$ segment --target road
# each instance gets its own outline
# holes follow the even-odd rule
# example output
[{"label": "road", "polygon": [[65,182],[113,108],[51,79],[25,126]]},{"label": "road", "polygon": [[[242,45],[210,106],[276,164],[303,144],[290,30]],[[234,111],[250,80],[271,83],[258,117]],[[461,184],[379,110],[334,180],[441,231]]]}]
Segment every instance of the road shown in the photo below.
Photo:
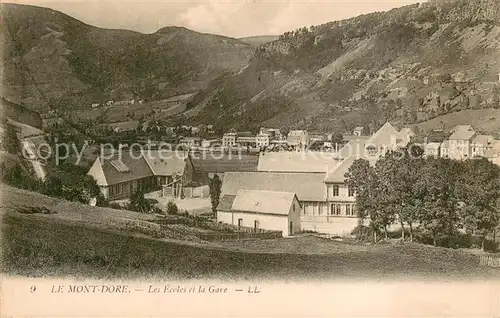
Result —
[{"label": "road", "polygon": [[38,179],[45,181],[46,176],[46,172],[38,157],[37,156],[35,149],[35,145],[30,141],[26,139],[21,142],[21,144],[23,148],[23,153],[28,161],[30,161],[33,167],[35,173]]}]

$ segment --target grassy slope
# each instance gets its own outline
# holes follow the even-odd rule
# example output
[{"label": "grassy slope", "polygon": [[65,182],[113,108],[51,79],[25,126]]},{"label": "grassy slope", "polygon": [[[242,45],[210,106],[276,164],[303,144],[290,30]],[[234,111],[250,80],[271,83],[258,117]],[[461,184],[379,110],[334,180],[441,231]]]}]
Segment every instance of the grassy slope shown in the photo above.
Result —
[{"label": "grassy slope", "polygon": [[466,110],[450,113],[419,124],[417,125],[421,130],[426,131],[439,128],[442,121],[445,125],[445,129],[450,129],[457,125],[464,124],[470,124],[478,131],[493,134],[500,134],[500,109],[487,108],[489,109]]},{"label": "grassy slope", "polygon": [[[307,255],[294,252],[286,253],[248,253],[198,247],[159,241],[135,236],[72,225],[46,218],[9,213],[3,216],[2,225],[3,270],[8,273],[30,276],[67,276],[105,278],[175,278],[179,279],[210,278],[226,280],[259,278],[264,279],[282,279],[291,280],[341,278],[374,279],[428,278],[455,279],[488,278],[499,276],[500,271],[478,266],[478,257],[451,250],[418,246],[406,246],[398,247],[380,246],[365,250],[353,248],[336,249],[335,253],[320,255]],[[313,250],[319,239],[306,242]],[[332,248],[343,243],[328,242]]]},{"label": "grassy slope", "polygon": [[[238,242],[215,244],[200,244],[169,240],[155,240],[142,235],[113,229],[105,224],[109,217],[141,218],[146,216],[134,212],[99,208],[59,200],[34,193],[1,185],[0,190],[3,196],[0,212],[2,217],[1,234],[3,265],[3,272],[31,276],[88,276],[100,278],[141,278],[145,277],[239,279],[261,278],[266,279],[295,279],[355,278],[384,279],[413,278],[445,279],[499,277],[500,271],[491,268],[479,267],[478,257],[454,250],[417,245],[396,246],[384,245],[369,246],[348,244],[312,237],[303,237],[255,242]],[[44,205],[59,213],[55,215],[25,215],[13,212],[12,207]]]}]

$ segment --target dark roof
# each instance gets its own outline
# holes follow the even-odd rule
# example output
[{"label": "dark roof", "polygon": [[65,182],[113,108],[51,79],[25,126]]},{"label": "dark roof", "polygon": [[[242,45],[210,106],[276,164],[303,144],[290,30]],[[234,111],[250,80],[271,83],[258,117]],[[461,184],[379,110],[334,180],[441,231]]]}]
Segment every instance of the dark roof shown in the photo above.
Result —
[{"label": "dark roof", "polygon": [[290,192],[295,193],[300,201],[326,201],[326,187],[324,183],[326,173],[305,173],[283,172],[228,172],[224,175],[221,193],[223,195],[236,195],[239,190],[262,190],[273,191]]},{"label": "dark roof", "polygon": [[152,176],[154,175],[150,168],[143,156],[138,153],[136,154],[131,154],[128,152],[121,152],[121,161],[128,169],[128,171],[120,172],[112,163],[113,160],[118,160],[120,159],[118,155],[110,159],[105,159],[102,157],[99,158],[106,181],[108,185],[111,185]]}]

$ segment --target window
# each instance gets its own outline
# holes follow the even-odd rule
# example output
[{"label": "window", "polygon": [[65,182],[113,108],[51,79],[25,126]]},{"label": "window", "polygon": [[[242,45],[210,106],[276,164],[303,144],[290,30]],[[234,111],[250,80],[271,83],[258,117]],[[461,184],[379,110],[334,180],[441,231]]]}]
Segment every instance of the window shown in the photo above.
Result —
[{"label": "window", "polygon": [[339,196],[339,185],[332,185],[332,195],[333,197],[338,196]]},{"label": "window", "polygon": [[350,197],[354,196],[355,192],[354,189],[353,189],[349,187],[348,190],[348,196]]},{"label": "window", "polygon": [[331,215],[340,215],[341,213],[341,205],[339,204],[332,204],[331,207]]},{"label": "window", "polygon": [[243,219],[239,218],[238,221],[238,225],[240,228],[243,224]]},{"label": "window", "polygon": [[346,206],[346,215],[349,216],[351,215],[351,206],[352,205],[348,204]]},{"label": "window", "polygon": [[292,206],[293,208],[293,212],[297,211],[296,210],[295,204],[293,202]]}]

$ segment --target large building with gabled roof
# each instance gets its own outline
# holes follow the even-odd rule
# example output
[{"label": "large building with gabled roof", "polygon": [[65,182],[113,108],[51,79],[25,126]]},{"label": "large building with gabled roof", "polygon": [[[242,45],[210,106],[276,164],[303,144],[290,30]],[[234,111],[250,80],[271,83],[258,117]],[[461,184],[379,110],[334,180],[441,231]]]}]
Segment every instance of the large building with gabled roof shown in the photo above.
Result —
[{"label": "large building with gabled roof", "polygon": [[120,199],[127,198],[139,188],[146,192],[152,190],[159,189],[164,186],[169,186],[175,197],[182,192],[182,187],[191,182],[193,178],[194,168],[190,157],[176,152],[166,153],[158,151],[138,152],[120,151],[122,152],[109,155],[104,155],[97,157],[87,173],[94,178],[104,197],[108,199]]}]

